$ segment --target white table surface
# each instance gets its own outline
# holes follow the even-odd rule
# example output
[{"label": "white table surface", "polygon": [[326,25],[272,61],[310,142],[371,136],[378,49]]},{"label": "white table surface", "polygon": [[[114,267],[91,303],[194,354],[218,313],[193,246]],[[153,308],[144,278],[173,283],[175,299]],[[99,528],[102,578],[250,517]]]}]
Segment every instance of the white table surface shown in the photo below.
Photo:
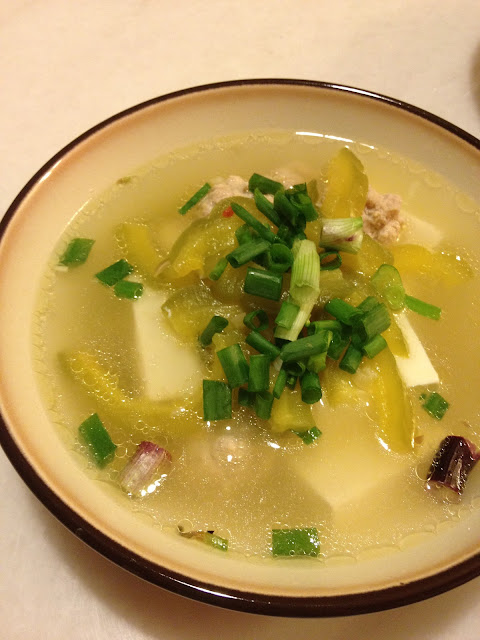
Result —
[{"label": "white table surface", "polygon": [[[429,110],[480,137],[480,0],[222,0],[81,0],[0,0],[0,216],[33,173],[60,148],[91,126],[118,111],[152,97],[197,84],[249,77],[284,77],[323,80],[352,85],[390,95]],[[373,640],[381,638],[419,640],[463,640],[480,638],[480,579],[431,600],[387,612],[336,619],[314,620],[289,620],[231,612],[184,599],[145,583],[107,561],[74,537],[31,494],[0,451],[0,638],[7,640],[187,639],[277,639]]]}]

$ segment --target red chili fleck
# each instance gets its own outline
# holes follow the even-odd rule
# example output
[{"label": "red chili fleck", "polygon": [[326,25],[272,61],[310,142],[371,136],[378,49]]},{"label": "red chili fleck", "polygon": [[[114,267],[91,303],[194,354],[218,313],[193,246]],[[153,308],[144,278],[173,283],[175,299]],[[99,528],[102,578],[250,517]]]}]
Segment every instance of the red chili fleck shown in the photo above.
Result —
[{"label": "red chili fleck", "polygon": [[234,212],[231,206],[230,206],[224,210],[222,214],[223,217],[228,218],[233,216],[234,214]]}]

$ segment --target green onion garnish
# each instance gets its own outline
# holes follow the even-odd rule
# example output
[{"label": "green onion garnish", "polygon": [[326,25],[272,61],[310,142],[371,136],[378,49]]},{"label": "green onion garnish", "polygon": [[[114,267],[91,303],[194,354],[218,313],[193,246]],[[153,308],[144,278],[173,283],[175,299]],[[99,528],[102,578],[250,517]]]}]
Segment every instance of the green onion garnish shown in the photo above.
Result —
[{"label": "green onion garnish", "polygon": [[98,467],[103,467],[112,460],[115,453],[116,447],[98,415],[94,413],[83,422],[79,427],[79,434],[83,440],[88,446],[91,453]]},{"label": "green onion garnish", "polygon": [[296,386],[298,378],[298,377],[294,375],[288,374],[286,385],[289,389],[294,390]]},{"label": "green onion garnish", "polygon": [[342,258],[337,250],[327,250],[320,254],[319,253],[320,265],[321,270],[335,270],[341,267],[342,263]]},{"label": "green onion garnish", "polygon": [[87,259],[95,240],[84,238],[73,238],[70,242],[59,260],[59,264],[66,266],[77,266],[84,263]]},{"label": "green onion garnish", "polygon": [[295,340],[305,324],[309,319],[312,309],[318,299],[320,290],[320,263],[318,254],[314,243],[309,240],[295,240],[293,247],[294,262],[292,266],[290,287],[289,294],[289,301],[299,307],[299,311],[291,327],[288,330],[278,325],[275,331],[275,337],[290,340]]},{"label": "green onion garnish", "polygon": [[317,427],[313,427],[305,431],[300,431],[292,430],[292,432],[302,439],[305,444],[308,445],[312,444],[316,439],[322,435],[322,433]]},{"label": "green onion garnish", "polygon": [[228,320],[221,316],[214,315],[209,322],[207,326],[204,330],[199,337],[199,341],[202,347],[205,347],[211,344],[213,336],[217,333],[221,332],[225,329],[228,324]]},{"label": "green onion garnish", "polygon": [[224,257],[222,257],[217,263],[211,272],[210,271],[209,277],[211,280],[216,281],[220,278],[223,273],[228,265],[228,260]]},{"label": "green onion garnish", "polygon": [[321,353],[325,350],[325,335],[322,333],[317,333],[286,344],[281,348],[280,357],[284,362],[289,362],[306,358]]},{"label": "green onion garnish", "polygon": [[297,556],[301,555],[314,556],[318,556],[319,550],[319,542],[317,529],[312,527],[303,529],[272,529],[272,554],[275,556]]},{"label": "green onion garnish", "polygon": [[437,392],[432,392],[425,400],[422,406],[431,416],[438,420],[441,420],[449,407],[449,403]]},{"label": "green onion garnish", "polygon": [[245,407],[252,408],[254,407],[256,394],[254,392],[250,392],[244,388],[239,388],[238,393],[238,404]]},{"label": "green onion garnish", "polygon": [[271,246],[270,243],[259,238],[260,239],[253,240],[247,243],[241,244],[226,256],[227,260],[233,268],[237,268],[252,260],[266,251]]},{"label": "green onion garnish", "polygon": [[273,205],[262,193],[258,188],[255,188],[254,193],[254,198],[257,209],[262,213],[274,224],[279,228],[281,224],[281,219],[278,214],[275,210]]},{"label": "green onion garnish", "polygon": [[323,350],[319,353],[315,355],[309,357],[307,363],[307,368],[310,372],[317,373],[317,374],[321,371],[326,368],[326,359],[328,352],[333,336],[333,332],[330,330],[321,330],[316,332],[324,335],[325,342],[325,346]]},{"label": "green onion garnish", "polygon": [[282,184],[278,182],[256,173],[254,173],[250,178],[248,184],[248,189],[253,193],[257,189],[264,194],[275,194],[278,190],[282,188]]},{"label": "green onion garnish", "polygon": [[304,360],[296,360],[283,364],[282,367],[286,371],[288,376],[294,376],[297,378],[301,376],[305,373],[306,369],[306,364]]},{"label": "green onion garnish", "polygon": [[257,416],[261,419],[266,420],[270,419],[274,398],[270,392],[266,391],[264,392],[256,393],[255,400],[255,411]]},{"label": "green onion garnish", "polygon": [[345,301],[339,298],[333,298],[326,303],[324,309],[342,323],[350,326],[354,323],[354,319],[362,316],[362,311],[351,305]]},{"label": "green onion garnish", "polygon": [[351,218],[323,218],[321,235],[319,245],[322,247],[357,254],[360,248],[363,240],[363,221],[361,217],[353,217]]},{"label": "green onion garnish", "polygon": [[204,537],[204,542],[209,545],[217,549],[224,551],[228,551],[228,540],[214,534],[210,532],[205,532]]},{"label": "green onion garnish", "polygon": [[336,320],[316,320],[318,321],[310,322],[307,326],[307,331],[309,335],[323,331],[342,331],[342,326],[340,322]]},{"label": "green onion garnish", "polygon": [[210,191],[212,185],[205,183],[183,206],[178,209],[179,213],[183,215],[189,211],[193,207]]},{"label": "green onion garnish", "polygon": [[282,367],[278,373],[273,390],[273,394],[274,398],[279,399],[282,394],[285,388],[287,380],[288,374],[286,370]]},{"label": "green onion garnish", "polygon": [[217,354],[229,384],[231,388],[236,388],[246,383],[249,379],[249,369],[247,361],[242,351],[240,344],[236,343],[218,351]]},{"label": "green onion garnish", "polygon": [[249,267],[247,273],[244,284],[244,289],[245,293],[277,301],[281,298],[283,278],[281,274],[277,274],[267,270]]},{"label": "green onion garnish", "polygon": [[111,287],[134,271],[134,267],[128,263],[125,259],[121,259],[103,270],[95,274],[98,280]]},{"label": "green onion garnish", "polygon": [[368,341],[362,346],[363,351],[369,358],[373,358],[381,351],[388,346],[386,341],[382,335],[377,334]]},{"label": "green onion garnish", "polygon": [[137,299],[142,296],[143,290],[143,284],[139,282],[130,281],[124,280],[119,280],[114,286],[114,292],[116,296],[120,298],[133,299]]},{"label": "green onion garnish", "polygon": [[228,384],[221,381],[211,380],[203,380],[203,417],[204,421],[213,421],[232,418],[232,391]]},{"label": "green onion garnish", "polygon": [[411,310],[421,315],[435,320],[439,320],[441,316],[441,308],[418,299],[408,295],[405,295],[405,305]]},{"label": "green onion garnish", "polygon": [[355,345],[350,344],[345,353],[342,359],[339,364],[339,368],[352,374],[356,373],[357,370],[361,362],[363,355],[362,351],[354,346]]},{"label": "green onion garnish", "polygon": [[270,243],[273,243],[275,239],[275,235],[270,229],[267,225],[265,225],[255,218],[252,214],[239,204],[232,202],[231,205],[233,212],[239,217],[255,231],[257,232],[260,237]]},{"label": "green onion garnish", "polygon": [[300,310],[299,306],[293,303],[288,301],[284,301],[281,306],[280,310],[275,319],[275,324],[287,330],[291,329],[296,318]]},{"label": "green onion garnish", "polygon": [[297,185],[286,191],[285,194],[290,202],[305,219],[307,222],[316,220],[318,217],[318,213],[313,204],[306,190],[306,184]]},{"label": "green onion garnish", "polygon": [[328,357],[334,360],[338,360],[348,345],[350,340],[349,337],[338,331],[332,331],[332,338],[329,346],[327,352]]},{"label": "green onion garnish", "polygon": [[255,354],[250,357],[249,365],[248,388],[248,392],[260,392],[267,391],[269,386],[270,357],[264,354]]},{"label": "green onion garnish", "polygon": [[252,347],[262,354],[268,356],[269,360],[272,361],[280,355],[280,350],[277,346],[272,343],[261,334],[257,331],[253,331],[246,336],[245,342]]},{"label": "green onion garnish", "polygon": [[361,316],[355,318],[353,322],[353,330],[359,337],[361,343],[365,343],[376,335],[381,333],[387,329],[391,323],[390,315],[384,303],[379,303]]},{"label": "green onion garnish", "polygon": [[307,404],[313,404],[319,401],[322,396],[322,391],[319,380],[318,374],[310,371],[306,371],[301,378],[300,383],[302,401]]},{"label": "green onion garnish", "polygon": [[361,303],[357,305],[357,309],[358,309],[365,313],[369,311],[381,303],[377,300],[377,298],[373,296],[367,296]]},{"label": "green onion garnish", "polygon": [[245,315],[243,322],[245,326],[253,331],[261,332],[267,329],[269,325],[269,321],[268,316],[264,310],[260,309],[252,311]]},{"label": "green onion garnish", "polygon": [[274,207],[281,217],[289,226],[294,228],[298,227],[303,229],[305,225],[305,217],[302,221],[298,218],[302,218],[297,209],[289,200],[282,189],[277,191],[274,196]]},{"label": "green onion garnish", "polygon": [[270,245],[267,254],[267,260],[266,264],[267,268],[276,273],[284,273],[292,266],[294,258],[291,250],[283,244],[275,243]]},{"label": "green onion garnish", "polygon": [[392,310],[399,310],[403,308],[405,300],[405,290],[399,272],[393,265],[387,264],[383,264],[378,268],[376,272],[371,278],[371,283],[377,292],[386,302]]},{"label": "green onion garnish", "polygon": [[259,239],[258,235],[249,225],[245,224],[236,229],[235,234],[236,238],[239,245],[248,243],[255,239]]},{"label": "green onion garnish", "polygon": [[276,236],[276,240],[286,245],[287,247],[292,248],[294,240],[294,234],[292,234],[292,230],[285,224],[281,224],[278,229]]}]

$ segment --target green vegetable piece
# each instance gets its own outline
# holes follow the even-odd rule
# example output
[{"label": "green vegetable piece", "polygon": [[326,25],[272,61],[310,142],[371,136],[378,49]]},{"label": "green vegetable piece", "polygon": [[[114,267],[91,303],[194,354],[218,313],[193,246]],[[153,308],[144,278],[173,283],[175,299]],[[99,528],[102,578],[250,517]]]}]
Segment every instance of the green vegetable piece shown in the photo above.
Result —
[{"label": "green vegetable piece", "polygon": [[102,468],[112,460],[114,456],[117,447],[112,441],[108,432],[99,417],[95,412],[79,426],[79,434],[84,442],[87,444],[94,459],[98,467]]},{"label": "green vegetable piece", "polygon": [[247,273],[244,284],[244,291],[249,294],[277,301],[281,298],[283,278],[281,274],[277,274],[267,270],[249,267]]},{"label": "green vegetable piece", "polygon": [[339,298],[334,298],[326,303],[325,310],[332,315],[338,320],[343,323],[350,326],[353,324],[355,318],[362,316],[362,311],[351,305],[345,301]]},{"label": "green vegetable piece", "polygon": [[281,219],[278,214],[275,210],[273,205],[262,193],[257,186],[254,190],[254,198],[257,209],[267,217],[274,224],[278,227],[282,226],[281,225]]},{"label": "green vegetable piece", "polygon": [[318,374],[311,371],[306,371],[301,378],[301,393],[302,401],[307,404],[314,404],[320,400],[322,396],[322,391],[319,380]]},{"label": "green vegetable piece", "polygon": [[275,319],[275,324],[287,330],[291,329],[292,326],[300,310],[299,306],[293,303],[288,301],[284,301],[281,306],[280,310]]},{"label": "green vegetable piece", "polygon": [[222,257],[217,263],[210,273],[209,274],[209,278],[214,281],[217,281],[221,276],[225,270],[228,265],[228,261],[227,261],[226,257]]},{"label": "green vegetable piece", "polygon": [[319,550],[319,542],[317,529],[312,527],[303,529],[272,529],[272,554],[275,556],[310,556],[314,557],[318,556]]},{"label": "green vegetable piece", "polygon": [[449,403],[437,392],[432,392],[425,400],[422,406],[431,416],[440,421],[444,416],[446,412],[449,407]]},{"label": "green vegetable piece", "polygon": [[264,310],[261,309],[252,311],[245,315],[243,322],[245,326],[253,331],[261,332],[268,328],[269,324],[268,316]]},{"label": "green vegetable piece", "polygon": [[270,419],[274,398],[274,397],[269,391],[262,392],[256,393],[255,400],[255,411],[257,416],[261,419],[266,420]]},{"label": "green vegetable piece", "polygon": [[249,381],[249,367],[246,359],[242,351],[240,344],[236,343],[218,351],[217,354],[229,384],[231,388],[236,388]]},{"label": "green vegetable piece", "polygon": [[232,391],[228,384],[221,381],[211,380],[203,380],[203,417],[204,421],[214,421],[232,418]]},{"label": "green vegetable piece", "polygon": [[308,445],[312,444],[312,443],[323,434],[317,427],[313,427],[305,431],[300,431],[292,430],[292,432],[302,439],[305,444]]},{"label": "green vegetable piece", "polygon": [[405,295],[405,305],[411,310],[419,314],[434,320],[439,320],[441,316],[441,308],[418,299],[408,295]]},{"label": "green vegetable piece", "polygon": [[283,367],[278,373],[273,390],[273,394],[274,398],[279,399],[283,392],[285,388],[287,380],[288,374],[286,370]]},{"label": "green vegetable piece", "polygon": [[256,395],[254,392],[250,392],[244,388],[239,388],[238,393],[238,404],[245,407],[252,408],[255,406],[255,399]]},{"label": "green vegetable piece", "polygon": [[258,354],[250,356],[250,363],[248,381],[248,391],[253,392],[260,392],[267,391],[269,386],[269,380],[270,358],[268,355],[262,354]]},{"label": "green vegetable piece", "polygon": [[227,260],[233,268],[237,268],[243,265],[264,253],[269,249],[270,243],[260,238],[241,244],[226,256]]},{"label": "green vegetable piece", "polygon": [[381,351],[388,346],[387,342],[382,335],[378,334],[365,343],[362,348],[363,352],[370,358],[375,357]]},{"label": "green vegetable piece", "polygon": [[77,266],[86,262],[95,240],[84,238],[75,238],[71,240],[63,254],[59,260],[59,264],[66,266]]},{"label": "green vegetable piece", "polygon": [[371,278],[371,282],[374,288],[391,309],[395,311],[403,308],[405,301],[405,290],[399,272],[393,265],[387,264],[383,264],[378,268],[376,272]]},{"label": "green vegetable piece", "polygon": [[356,373],[359,366],[363,357],[363,354],[361,350],[357,348],[352,344],[350,344],[342,359],[339,364],[339,368],[352,374]]},{"label": "green vegetable piece", "polygon": [[278,357],[280,353],[280,349],[272,343],[261,334],[257,331],[253,331],[248,334],[245,340],[246,343],[251,346],[262,354],[267,355],[270,361],[271,361]]},{"label": "green vegetable piece", "polygon": [[345,335],[339,331],[332,331],[332,338],[329,346],[327,352],[328,357],[334,360],[338,360],[343,353],[347,347],[350,341],[349,337]]},{"label": "green vegetable piece", "polygon": [[211,344],[213,336],[217,333],[222,332],[228,325],[228,320],[221,316],[214,315],[209,322],[207,326],[199,336],[199,341],[202,347],[205,347]]},{"label": "green vegetable piece", "polygon": [[357,334],[359,342],[355,342],[352,336],[352,340],[357,347],[364,344],[376,335],[381,333],[390,327],[391,321],[390,315],[384,303],[380,303],[362,315],[353,319],[353,330],[355,334]]},{"label": "green vegetable piece", "polygon": [[260,237],[270,243],[273,243],[276,237],[275,235],[268,226],[263,224],[242,206],[232,201],[231,207],[235,214],[247,224],[255,231],[257,232]]},{"label": "green vegetable piece", "polygon": [[125,259],[121,259],[103,270],[95,274],[98,280],[107,285],[112,286],[133,272],[134,268]]},{"label": "green vegetable piece", "polygon": [[248,184],[249,190],[253,193],[257,189],[264,194],[275,194],[278,190],[282,188],[282,184],[278,182],[256,173],[254,173],[250,178]]},{"label": "green vegetable piece", "polygon": [[341,218],[322,218],[322,228],[320,242],[321,247],[327,248],[348,253],[355,254],[360,250],[363,239],[363,221],[361,216],[357,217]]},{"label": "green vegetable piece", "polygon": [[289,362],[299,360],[322,353],[325,349],[326,345],[326,339],[325,332],[311,335],[286,344],[281,348],[280,357],[284,362]]},{"label": "green vegetable piece", "polygon": [[204,539],[205,543],[213,547],[222,551],[228,551],[228,540],[214,534],[210,532],[206,532],[204,535]]},{"label": "green vegetable piece", "polygon": [[272,271],[276,273],[284,273],[292,266],[294,258],[292,251],[286,246],[283,244],[275,243],[269,246],[269,249],[266,255],[266,266]]},{"label": "green vegetable piece", "polygon": [[114,285],[114,292],[116,296],[120,298],[133,299],[137,299],[142,296],[143,290],[143,284],[139,282],[136,282],[124,280],[121,280]]},{"label": "green vegetable piece", "polygon": [[211,187],[210,183],[205,183],[183,206],[178,209],[179,213],[183,215],[186,213],[197,204],[198,204],[203,197],[210,191]]}]

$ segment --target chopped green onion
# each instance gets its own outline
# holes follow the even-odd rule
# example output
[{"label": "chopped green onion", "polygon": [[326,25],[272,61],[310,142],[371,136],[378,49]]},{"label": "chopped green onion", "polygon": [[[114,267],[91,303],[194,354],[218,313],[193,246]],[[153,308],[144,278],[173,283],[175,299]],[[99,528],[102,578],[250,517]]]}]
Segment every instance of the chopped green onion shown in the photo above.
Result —
[{"label": "chopped green onion", "polygon": [[286,385],[289,389],[294,390],[296,386],[298,378],[297,376],[289,374],[287,378]]},{"label": "chopped green onion", "polygon": [[213,336],[217,333],[221,332],[226,328],[228,324],[228,320],[221,316],[214,315],[209,322],[207,326],[204,330],[199,337],[199,341],[202,347],[205,347],[211,344]]},{"label": "chopped green onion", "polygon": [[203,417],[204,421],[214,421],[232,418],[232,391],[229,385],[221,381],[211,380],[203,380]]},{"label": "chopped green onion", "polygon": [[449,407],[449,403],[437,392],[432,392],[426,399],[422,406],[431,416],[438,420],[441,420]]},{"label": "chopped green onion", "polygon": [[269,324],[268,316],[264,310],[261,309],[252,311],[245,315],[243,322],[245,326],[253,331],[257,331],[260,332],[265,330],[268,328]]},{"label": "chopped green onion", "polygon": [[[306,192],[306,184],[293,187],[285,192],[286,197],[288,198],[290,202],[305,219],[307,222],[316,220],[318,217],[318,213],[313,204],[310,197]],[[305,191],[300,191],[299,188],[305,186]]]},{"label": "chopped green onion", "polygon": [[228,540],[214,534],[210,532],[205,532],[204,539],[205,543],[217,549],[224,551],[228,551]]},{"label": "chopped green onion", "polygon": [[128,263],[125,259],[121,259],[103,270],[95,274],[98,280],[111,287],[134,271],[134,267]]},{"label": "chopped green onion", "polygon": [[95,240],[84,238],[73,238],[70,242],[59,260],[59,264],[66,266],[77,266],[86,262]]},{"label": "chopped green onion", "polygon": [[248,184],[248,189],[253,193],[257,189],[264,194],[275,194],[278,190],[282,188],[282,184],[278,182],[256,173],[254,173],[250,178]]},{"label": "chopped green onion", "polygon": [[363,221],[361,217],[353,217],[351,218],[323,218],[321,235],[319,245],[322,247],[357,254],[360,248],[363,240]]},{"label": "chopped green onion", "polygon": [[386,302],[392,310],[399,310],[403,308],[405,300],[405,290],[399,272],[393,265],[387,264],[382,264],[371,278],[371,283],[377,292]]},{"label": "chopped green onion", "polygon": [[274,196],[274,208],[280,215],[285,222],[292,227],[296,228],[297,226],[303,229],[305,225],[299,221],[299,213],[295,206],[290,201],[283,190],[278,190]]},{"label": "chopped green onion", "polygon": [[317,374],[321,371],[326,368],[326,359],[329,347],[333,336],[333,332],[329,330],[323,331],[325,338],[325,346],[324,350],[320,353],[316,355],[309,357],[307,364],[307,368],[309,371]]},{"label": "chopped green onion", "polygon": [[257,416],[261,419],[266,420],[270,419],[274,398],[274,396],[270,392],[266,391],[264,392],[256,393],[255,402],[255,411]]},{"label": "chopped green onion", "polygon": [[276,241],[283,243],[291,249],[293,245],[294,239],[291,229],[285,224],[281,224],[278,229],[276,236]]},{"label": "chopped green onion", "polygon": [[358,309],[365,313],[369,311],[381,303],[373,296],[367,296],[361,303],[357,305],[357,309]]},{"label": "chopped green onion", "polygon": [[114,293],[117,297],[121,298],[130,299],[136,299],[140,298],[143,292],[143,284],[139,282],[129,281],[125,280],[121,280],[114,285]]},{"label": "chopped green onion", "polygon": [[193,207],[210,191],[211,187],[210,183],[205,183],[183,206],[178,209],[179,213],[183,215],[189,211]]},{"label": "chopped green onion", "polygon": [[342,263],[342,258],[337,250],[327,250],[320,254],[319,253],[320,265],[321,270],[335,270],[341,267]]},{"label": "chopped green onion", "polygon": [[342,323],[350,326],[354,323],[354,319],[362,316],[362,311],[351,305],[345,301],[339,298],[333,298],[326,303],[324,309]]},{"label": "chopped green onion", "polygon": [[235,231],[235,235],[237,239],[239,245],[248,243],[252,241],[252,239],[258,239],[259,237],[257,233],[248,225],[244,224]]},{"label": "chopped green onion", "polygon": [[302,360],[297,361],[295,360],[291,362],[284,363],[282,368],[286,369],[287,374],[291,376],[295,376],[297,378],[304,374],[306,367],[306,363]]},{"label": "chopped green onion", "polygon": [[291,329],[292,326],[300,310],[299,306],[293,303],[288,301],[284,301],[275,319],[275,324],[287,330]]},{"label": "chopped green onion", "polygon": [[363,351],[370,359],[376,356],[381,351],[388,346],[385,339],[381,334],[377,334],[368,341],[362,346]]},{"label": "chopped green onion", "polygon": [[253,408],[255,404],[255,396],[256,396],[255,392],[250,392],[244,388],[239,388],[238,393],[238,405],[246,407]]},{"label": "chopped green onion", "polygon": [[269,380],[270,360],[269,356],[262,354],[255,354],[250,357],[248,383],[248,392],[260,392],[267,391],[269,386]]},{"label": "chopped green onion", "polygon": [[317,427],[313,427],[305,431],[300,431],[292,430],[292,432],[302,439],[305,444],[308,445],[312,444],[316,439],[322,435],[322,433]]},{"label": "chopped green onion", "polygon": [[261,334],[257,331],[253,331],[248,334],[245,340],[246,343],[251,346],[262,354],[268,356],[269,360],[272,361],[280,355],[280,349]]},{"label": "chopped green onion", "polygon": [[287,371],[283,368],[281,368],[276,379],[275,384],[273,390],[273,394],[274,398],[279,399],[282,394],[285,388],[288,376]]},{"label": "chopped green onion", "polygon": [[247,274],[245,279],[244,288],[245,293],[277,301],[281,298],[283,280],[282,275],[267,270],[250,267],[247,270]]},{"label": "chopped green onion", "polygon": [[216,281],[220,278],[223,273],[228,265],[228,260],[224,257],[222,257],[217,263],[211,272],[210,271],[209,277],[211,280]]},{"label": "chopped green onion", "polygon": [[441,308],[408,295],[405,295],[405,305],[411,310],[421,315],[435,320],[439,320],[441,316]]},{"label": "chopped green onion", "polygon": [[318,320],[309,323],[307,327],[307,332],[310,336],[315,333],[319,333],[321,331],[342,331],[342,326],[340,322],[336,320]]},{"label": "chopped green onion", "polygon": [[350,344],[345,353],[342,359],[339,364],[339,368],[352,374],[356,373],[357,370],[361,362],[363,355],[362,351],[355,347],[354,345]]},{"label": "chopped green onion", "polygon": [[230,387],[235,388],[240,386],[248,381],[249,377],[249,369],[247,361],[242,351],[240,344],[236,343],[216,352],[219,359]]},{"label": "chopped green onion", "polygon": [[353,326],[354,332],[358,334],[362,343],[366,342],[376,335],[381,333],[387,329],[391,323],[391,319],[387,308],[384,303],[380,303],[361,316],[354,319]]},{"label": "chopped green onion", "polygon": [[98,467],[103,467],[112,460],[117,447],[112,441],[110,436],[103,424],[97,413],[94,413],[85,420],[79,427],[79,434],[83,440],[88,446],[91,453]]},{"label": "chopped green onion", "polygon": [[320,291],[320,263],[318,254],[315,245],[311,240],[295,240],[293,247],[294,262],[292,266],[290,287],[289,294],[289,301],[299,307],[299,311],[290,329],[285,329],[279,325],[275,331],[275,337],[290,340],[295,340],[305,324],[309,319],[312,309],[318,299]]},{"label": "chopped green onion", "polygon": [[259,238],[240,245],[226,256],[227,260],[233,268],[237,268],[245,264],[266,251],[271,246],[270,243]]},{"label": "chopped green onion", "polygon": [[312,527],[303,529],[272,529],[272,554],[275,556],[318,556],[319,550],[319,542],[317,529]]},{"label": "chopped green onion", "polygon": [[267,255],[267,261],[266,266],[272,271],[276,273],[285,273],[292,265],[294,260],[292,251],[287,246],[277,243],[270,245]]},{"label": "chopped green onion", "polygon": [[275,235],[270,229],[267,225],[265,225],[255,218],[252,214],[239,204],[232,202],[231,207],[235,214],[239,217],[255,231],[257,232],[260,237],[270,243],[273,243],[275,239]]},{"label": "chopped green onion", "polygon": [[262,193],[258,188],[255,188],[254,193],[254,198],[257,209],[262,213],[274,224],[278,227],[282,226],[281,225],[281,219],[278,214],[275,210],[273,205]]},{"label": "chopped green onion", "polygon": [[328,357],[334,360],[338,360],[348,345],[350,340],[348,336],[344,335],[338,331],[332,331],[332,339],[328,348],[327,353]]},{"label": "chopped green onion", "polygon": [[307,404],[313,404],[319,401],[322,396],[322,391],[319,380],[318,374],[310,371],[306,371],[301,378],[300,383],[302,401]]},{"label": "chopped green onion", "polygon": [[286,344],[281,348],[280,357],[285,363],[310,357],[322,352],[325,350],[325,335],[322,333],[321,333],[308,336]]}]

